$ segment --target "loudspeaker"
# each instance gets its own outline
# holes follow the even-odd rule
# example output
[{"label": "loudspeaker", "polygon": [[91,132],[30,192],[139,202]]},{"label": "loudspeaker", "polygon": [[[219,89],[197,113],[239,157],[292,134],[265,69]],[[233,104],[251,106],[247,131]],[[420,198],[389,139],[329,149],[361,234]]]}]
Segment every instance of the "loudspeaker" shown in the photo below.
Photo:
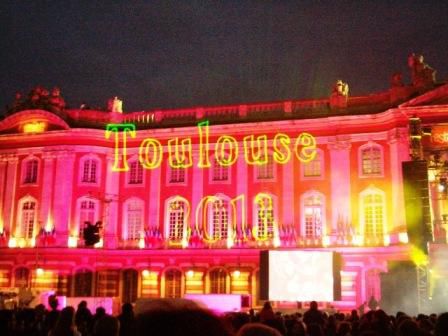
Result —
[{"label": "loudspeaker", "polygon": [[432,229],[430,211],[429,195],[428,176],[427,161],[410,161],[408,162],[403,162],[402,166],[404,190],[405,212],[406,218],[407,230],[410,243],[414,245],[425,253],[428,254],[428,243],[433,241]]},{"label": "loudspeaker", "polygon": [[388,273],[380,273],[381,287],[381,296],[380,307],[389,314],[394,314],[398,311],[402,311],[408,314],[418,314],[417,271],[415,264],[409,261],[401,261],[399,262],[388,262]]}]

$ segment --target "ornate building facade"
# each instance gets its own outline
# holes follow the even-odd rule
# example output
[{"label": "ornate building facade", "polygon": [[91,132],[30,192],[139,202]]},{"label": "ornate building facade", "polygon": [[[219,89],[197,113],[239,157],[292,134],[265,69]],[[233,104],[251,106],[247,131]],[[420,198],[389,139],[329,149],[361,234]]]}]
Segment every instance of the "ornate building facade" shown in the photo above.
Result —
[{"label": "ornate building facade", "polygon": [[[37,97],[31,105],[17,103],[0,123],[0,289],[4,291],[25,286],[37,291],[55,290],[59,295],[82,297],[113,297],[122,302],[133,302],[139,297],[180,297],[185,294],[232,293],[247,296],[247,306],[259,306],[259,251],[266,249],[334,250],[342,254],[342,299],[330,304],[344,310],[355,308],[372,296],[381,300],[380,273],[387,273],[390,262],[413,260],[412,244],[408,240],[403,189],[402,162],[411,160],[410,118],[419,118],[424,128],[429,126],[438,131],[422,140],[422,155],[429,161],[433,231],[437,242],[431,244],[430,253],[444,254],[446,239],[444,229],[447,219],[439,185],[445,181],[444,124],[448,119],[448,85],[435,83],[427,66],[417,70],[413,66],[413,84],[405,85],[395,75],[390,90],[365,96],[349,97],[347,84],[339,81],[329,99],[294,100],[281,102],[124,113],[116,100],[107,111],[83,109],[65,109],[63,104],[40,106]],[[83,237],[86,222],[101,222],[100,240],[94,247],[86,246]]]}]

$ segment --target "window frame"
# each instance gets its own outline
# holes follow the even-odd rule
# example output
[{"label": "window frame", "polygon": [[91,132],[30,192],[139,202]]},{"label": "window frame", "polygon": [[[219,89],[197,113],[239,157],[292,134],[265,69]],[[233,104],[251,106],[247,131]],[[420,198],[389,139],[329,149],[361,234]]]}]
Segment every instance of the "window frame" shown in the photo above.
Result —
[{"label": "window frame", "polygon": [[[23,159],[23,160],[21,164],[21,185],[24,186],[36,186],[38,185],[41,171],[41,159],[38,157],[34,155],[30,155]],[[26,165],[32,161],[36,161],[37,165],[35,175],[35,180],[33,181],[27,182],[26,178],[28,174],[28,166]]]},{"label": "window frame", "polygon": [[[188,237],[188,231],[189,219],[187,215],[189,214],[189,204],[188,200],[180,196],[175,196],[168,198],[165,202],[165,208],[164,215],[165,219],[164,236],[169,243],[174,244],[178,244],[187,239]],[[180,201],[185,204],[184,215],[183,220],[182,235],[179,240],[175,240],[171,239],[170,231],[171,231],[170,219],[171,221],[170,204],[175,201]]]},{"label": "window frame", "polygon": [[[387,228],[387,212],[386,197],[386,193],[382,190],[373,186],[370,186],[362,191],[359,195],[359,213],[360,233],[364,240],[364,241],[373,239],[378,240],[382,243],[384,238],[388,233]],[[378,238],[376,226],[375,224],[375,234],[370,236],[366,236],[366,209],[365,198],[371,195],[373,196],[380,195],[382,202],[378,204],[382,204],[382,236]]]},{"label": "window frame", "polygon": [[[141,199],[136,197],[132,197],[128,199],[123,203],[123,218],[122,239],[126,241],[134,241],[138,240],[143,237],[144,237],[145,219],[145,202]],[[129,211],[128,206],[133,202],[137,202],[141,207],[140,211],[141,215],[141,228],[140,232],[139,237],[133,238],[129,238]]]},{"label": "window frame", "polygon": [[[233,165],[227,166],[223,166],[218,163],[216,159],[215,155],[211,155],[209,158],[211,165],[210,169],[208,169],[209,174],[209,184],[231,184],[232,178],[232,169]],[[214,179],[215,175],[215,170],[216,166],[220,167],[221,170],[226,168],[227,172],[227,179],[225,180],[216,180]]]},{"label": "window frame", "polygon": [[[311,161],[307,163],[301,162],[300,163],[300,176],[301,180],[324,180],[325,178],[325,154],[324,150],[320,148],[316,148],[316,158]],[[312,176],[307,176],[305,175],[306,169],[306,165],[312,164],[316,159],[317,158],[319,158],[320,164],[320,175]]]},{"label": "window frame", "polygon": [[[145,169],[140,162],[137,156],[133,156],[128,162],[129,170],[126,172],[125,177],[126,181],[125,185],[128,187],[143,187],[145,186],[146,178]],[[142,179],[140,183],[132,183],[130,182],[132,170],[132,164],[136,163],[136,170],[137,177],[139,174],[139,169],[141,169]]]},{"label": "window frame", "polygon": [[[385,177],[384,176],[384,151],[383,146],[373,141],[369,141],[369,142],[359,147],[358,152],[358,174],[360,178]],[[379,159],[380,171],[372,173],[364,173],[364,161],[363,152],[367,150],[372,150],[374,149],[379,149],[379,155],[380,155]],[[373,166],[375,162],[374,163],[374,158],[370,157],[370,165]],[[372,156],[371,152],[369,155]]]},{"label": "window frame", "polygon": [[[102,162],[100,158],[96,155],[94,154],[86,154],[81,157],[79,161],[79,175],[78,182],[80,185],[91,186],[98,186],[101,184],[102,170]],[[96,163],[95,172],[95,180],[94,182],[90,181],[84,181],[85,165],[86,161],[88,161],[88,160],[92,161]],[[91,175],[91,168],[90,167],[89,171],[89,175]]]},{"label": "window frame", "polygon": [[[252,203],[252,217],[253,221],[252,230],[254,227],[254,225],[257,225],[257,232],[259,232],[258,228],[259,218],[259,214],[258,205],[256,201],[256,197],[260,194],[265,194],[269,196],[272,200],[272,204],[273,208],[272,213],[273,218],[272,219],[272,236],[271,238],[268,234],[268,240],[272,240],[275,236],[275,231],[277,230],[278,232],[278,200],[277,196],[271,193],[267,192],[261,192],[254,196]],[[257,238],[255,239],[260,239],[260,238],[259,234]],[[268,226],[268,233],[269,231],[269,224]]]},{"label": "window frame", "polygon": [[83,241],[81,226],[83,223],[79,222],[81,221],[81,206],[82,202],[87,201],[93,202],[95,204],[94,213],[94,218],[92,222],[93,225],[97,222],[95,221],[100,221],[103,219],[100,215],[100,202],[98,199],[88,196],[82,196],[77,199],[76,204],[76,225],[75,229],[78,236],[78,244]]},{"label": "window frame", "polygon": [[[302,194],[300,198],[300,214],[301,212],[300,221],[300,234],[302,238],[307,239],[314,239],[319,238],[319,239],[323,238],[326,234],[326,200],[324,194],[316,190],[311,190]],[[321,207],[321,235],[319,236],[315,235],[307,238],[306,231],[306,210],[307,206],[305,203],[306,199],[314,196],[318,196],[321,201],[320,209]],[[314,233],[315,231],[316,226],[314,226]],[[317,206],[313,206],[313,208],[317,208]]]},{"label": "window frame", "polygon": [[[29,242],[35,238],[38,233],[39,228],[38,227],[39,224],[38,219],[38,213],[39,209],[37,200],[33,197],[28,195],[21,198],[18,203],[18,211],[17,218],[18,230],[15,230],[19,232],[17,239],[18,238],[24,239],[27,242]],[[32,228],[31,237],[27,236],[29,229],[23,222],[24,218],[23,208],[25,203],[30,203],[30,202],[35,204],[33,209],[25,209],[33,211],[33,223]]]},{"label": "window frame", "polygon": [[[276,182],[277,180],[277,172],[278,166],[274,159],[273,153],[272,149],[268,149],[268,163],[265,165],[253,165],[253,181],[257,183],[272,182]],[[264,170],[268,168],[264,168],[266,165],[267,167],[270,163],[272,166],[272,176],[267,178],[260,178],[259,174],[260,172],[260,167],[263,167]]]}]

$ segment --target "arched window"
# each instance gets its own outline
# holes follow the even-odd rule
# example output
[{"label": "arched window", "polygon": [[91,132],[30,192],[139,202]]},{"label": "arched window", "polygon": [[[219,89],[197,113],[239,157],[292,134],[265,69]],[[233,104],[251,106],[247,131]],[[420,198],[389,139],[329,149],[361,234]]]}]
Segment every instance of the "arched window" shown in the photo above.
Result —
[{"label": "arched window", "polygon": [[218,268],[213,270],[209,273],[210,285],[210,293],[213,294],[225,294],[227,291],[227,272],[222,268]]},{"label": "arched window", "polygon": [[29,269],[25,267],[19,267],[15,270],[14,275],[14,287],[23,288],[23,287],[27,288],[31,286],[29,286],[29,281],[30,273]]},{"label": "arched window", "polygon": [[302,235],[307,238],[314,238],[321,237],[323,233],[325,214],[324,201],[324,197],[321,193],[315,192],[308,192],[302,196]]},{"label": "arched window", "polygon": [[213,164],[212,177],[212,182],[221,182],[228,181],[229,179],[229,173],[230,167],[221,165],[216,159],[214,156],[212,160]]},{"label": "arched window", "polygon": [[321,178],[323,175],[324,159],[324,154],[322,150],[320,149],[316,149],[316,155],[314,159],[308,162],[305,162],[301,163],[302,171],[302,177],[305,179],[314,179]]},{"label": "arched window", "polygon": [[29,196],[22,199],[19,203],[19,212],[18,216],[19,222],[19,237],[27,239],[32,239],[34,236],[37,229],[36,227],[37,203],[35,199]]},{"label": "arched window", "polygon": [[134,160],[129,163],[128,182],[128,184],[132,185],[136,185],[144,183],[143,182],[143,167],[138,160]]},{"label": "arched window", "polygon": [[377,176],[383,174],[383,154],[382,147],[379,145],[371,142],[367,144],[362,146],[361,146],[359,150],[360,156],[360,170],[362,176]]},{"label": "arched window", "polygon": [[87,221],[93,225],[100,219],[98,215],[99,210],[98,207],[98,200],[86,197],[84,197],[78,200],[78,219],[79,237],[83,238],[83,230]]},{"label": "arched window", "polygon": [[123,234],[123,238],[129,240],[136,240],[142,237],[143,229],[143,201],[138,199],[132,199],[125,202],[124,206],[125,220],[126,225]]},{"label": "arched window", "polygon": [[254,211],[257,235],[256,238],[261,239],[273,238],[274,236],[276,212],[275,205],[275,201],[272,195],[260,193],[255,196],[254,202]]},{"label": "arched window", "polygon": [[23,175],[23,179],[22,179],[24,184],[32,184],[37,183],[38,170],[39,160],[35,158],[30,158],[32,159],[27,159],[23,161],[22,165]]},{"label": "arched window", "polygon": [[137,300],[138,282],[138,271],[133,269],[127,269],[123,271],[122,294],[122,302],[125,303],[132,303],[136,301]]},{"label": "arched window", "polygon": [[86,269],[80,269],[75,273],[74,282],[74,296],[81,297],[87,297],[92,296],[93,277],[93,273],[90,270]]},{"label": "arched window", "polygon": [[83,183],[95,184],[99,182],[100,178],[100,160],[95,156],[91,155],[87,155],[80,160],[80,165],[81,169],[80,173],[81,179],[80,181]]},{"label": "arched window", "polygon": [[212,235],[213,239],[225,239],[228,237],[229,223],[229,201],[226,199],[220,198],[208,206],[212,208],[211,210],[212,216]]},{"label": "arched window", "polygon": [[274,179],[275,175],[275,169],[274,171],[275,164],[274,162],[272,153],[268,153],[268,160],[266,164],[260,165],[256,165],[256,180],[270,180]]},{"label": "arched window", "polygon": [[370,187],[360,194],[360,219],[363,234],[366,242],[375,243],[382,243],[385,232],[386,225],[385,206],[385,197],[384,192],[376,188]]},{"label": "arched window", "polygon": [[172,270],[167,270],[165,273],[165,297],[168,298],[180,298],[182,293],[182,275],[180,271],[175,269],[170,269]]},{"label": "arched window", "polygon": [[168,200],[166,204],[166,215],[167,223],[166,227],[167,229],[166,234],[169,240],[173,242],[180,242],[186,238],[187,222],[188,202],[181,197],[175,197]]}]

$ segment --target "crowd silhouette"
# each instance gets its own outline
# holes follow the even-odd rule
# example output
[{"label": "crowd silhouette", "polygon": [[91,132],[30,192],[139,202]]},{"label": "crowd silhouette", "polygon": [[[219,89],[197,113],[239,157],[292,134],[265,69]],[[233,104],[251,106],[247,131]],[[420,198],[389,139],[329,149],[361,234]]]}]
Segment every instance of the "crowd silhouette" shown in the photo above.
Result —
[{"label": "crowd silhouette", "polygon": [[135,313],[133,305],[128,303],[122,305],[120,314],[116,316],[108,315],[103,307],[98,307],[93,315],[84,300],[76,308],[68,306],[59,311],[57,298],[49,297],[49,311],[41,304],[32,309],[26,308],[11,310],[0,310],[0,335],[5,336],[162,336],[170,335],[177,336],[201,335],[222,336],[421,336],[448,336],[448,312],[440,314],[410,316],[403,312],[397,312],[393,316],[380,309],[374,309],[361,314],[358,310],[352,310],[350,314],[338,313],[329,314],[318,309],[316,301],[311,302],[309,309],[303,313],[284,314],[274,311],[269,301],[257,313],[251,309],[248,313],[233,312],[217,316],[191,302],[171,300],[167,302],[163,299],[157,299],[163,304],[153,305],[151,309],[141,309]]}]

